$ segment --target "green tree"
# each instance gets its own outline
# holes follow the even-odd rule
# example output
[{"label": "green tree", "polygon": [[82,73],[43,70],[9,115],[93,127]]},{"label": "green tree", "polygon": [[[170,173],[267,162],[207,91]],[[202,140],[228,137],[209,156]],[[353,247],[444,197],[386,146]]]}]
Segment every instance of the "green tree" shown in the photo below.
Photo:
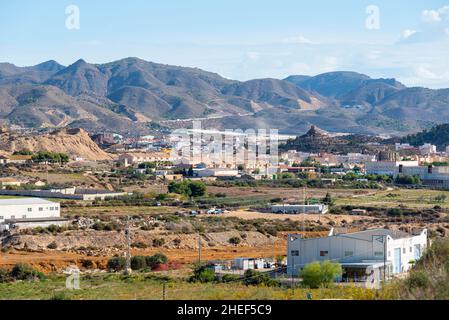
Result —
[{"label": "green tree", "polygon": [[193,273],[189,280],[192,282],[197,282],[204,283],[216,281],[216,276],[214,271],[203,264],[199,264],[195,266]]},{"label": "green tree", "polygon": [[131,269],[134,270],[141,270],[147,268],[146,257],[142,256],[133,256],[131,259]]},{"label": "green tree", "polygon": [[200,197],[205,195],[206,191],[206,186],[203,182],[197,181],[185,180],[187,181],[177,182],[171,182],[168,187],[168,192],[173,193],[184,195],[188,197]]},{"label": "green tree", "polygon": [[312,289],[323,287],[329,287],[334,281],[338,277],[342,275],[342,268],[340,264],[329,261],[322,262],[314,262],[306,265],[303,269],[299,274],[303,281],[303,285]]},{"label": "green tree", "polygon": [[330,193],[328,192],[324,198],[323,198],[322,202],[327,205],[332,205],[334,202]]},{"label": "green tree", "polygon": [[126,259],[123,257],[115,257],[108,260],[108,264],[107,265],[108,269],[112,270],[117,272],[118,271],[124,270],[126,266]]},{"label": "green tree", "polygon": [[161,253],[156,253],[155,255],[146,257],[146,264],[149,268],[153,269],[159,266],[159,265],[166,264],[168,261],[168,257]]}]

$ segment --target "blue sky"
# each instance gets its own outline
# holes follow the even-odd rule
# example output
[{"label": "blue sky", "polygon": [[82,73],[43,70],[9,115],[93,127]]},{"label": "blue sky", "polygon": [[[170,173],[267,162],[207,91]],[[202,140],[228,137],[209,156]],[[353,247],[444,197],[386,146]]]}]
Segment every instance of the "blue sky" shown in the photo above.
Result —
[{"label": "blue sky", "polygon": [[[411,86],[418,85],[436,88],[449,86],[449,0],[370,0],[317,0],[311,1],[289,0],[207,0],[162,0],[94,1],[28,0],[14,1],[0,0],[0,61],[13,63],[20,66],[31,65],[51,59],[67,65],[81,58],[93,63],[101,63],[132,56],[156,62],[203,68],[233,79],[243,80],[266,77],[282,78],[292,74],[304,74],[313,75],[324,72],[340,70],[358,71],[374,77],[394,77]],[[66,28],[66,8],[70,5],[76,5],[80,11],[80,30],[70,30]],[[368,17],[366,10],[370,4],[379,7],[379,29],[368,29],[365,24]]]}]

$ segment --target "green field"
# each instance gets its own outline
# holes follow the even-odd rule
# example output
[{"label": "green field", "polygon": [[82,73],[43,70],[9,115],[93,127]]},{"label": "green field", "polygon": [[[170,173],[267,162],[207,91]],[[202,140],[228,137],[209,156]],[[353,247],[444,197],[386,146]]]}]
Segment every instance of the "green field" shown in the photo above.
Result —
[{"label": "green field", "polygon": [[335,199],[335,204],[341,206],[341,205],[366,206],[385,208],[397,207],[397,206],[402,205],[406,207],[419,209],[420,208],[427,209],[432,208],[438,205],[443,208],[449,209],[449,191],[405,189],[396,189],[398,190],[376,191],[369,195],[345,197],[339,197]]},{"label": "green field", "polygon": [[[109,274],[111,275],[103,275],[83,277],[80,282],[80,290],[69,290],[65,288],[65,277],[51,277],[46,280],[31,282],[19,282],[0,284],[0,300],[43,300],[56,299],[79,300],[163,300],[163,282],[150,275],[139,274],[128,277]],[[385,290],[376,291],[350,286],[338,286],[328,289],[297,289],[250,286],[235,283],[227,284],[197,284],[179,280],[172,280],[166,284],[166,299],[171,300],[240,300],[244,299],[253,300],[300,300],[307,299],[307,293],[312,293],[313,299],[355,299],[359,300],[372,299],[391,299],[390,293]]]}]

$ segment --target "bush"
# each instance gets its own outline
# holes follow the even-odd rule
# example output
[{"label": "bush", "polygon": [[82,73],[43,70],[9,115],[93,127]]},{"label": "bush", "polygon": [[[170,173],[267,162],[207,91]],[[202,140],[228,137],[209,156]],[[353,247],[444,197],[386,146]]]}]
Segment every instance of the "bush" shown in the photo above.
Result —
[{"label": "bush", "polygon": [[226,274],[222,276],[221,281],[224,283],[232,282],[236,282],[242,279],[241,278],[241,277],[237,275],[230,274]]},{"label": "bush", "polygon": [[202,182],[198,181],[194,181],[186,180],[188,181],[176,182],[171,182],[168,187],[169,194],[170,193],[174,193],[187,196],[190,197],[200,197],[205,195],[206,191],[206,185]]},{"label": "bush", "polygon": [[166,264],[168,261],[168,257],[161,253],[154,254],[156,255],[146,257],[146,264],[149,268],[153,269],[159,266],[159,265]]},{"label": "bush", "polygon": [[26,264],[16,264],[13,268],[10,273],[10,276],[15,280],[32,280],[43,279],[44,275],[40,272],[37,271],[30,266]]},{"label": "bush", "polygon": [[55,242],[53,242],[47,245],[48,250],[49,249],[53,249],[51,250],[57,249],[57,243]]},{"label": "bush", "polygon": [[131,247],[137,248],[144,249],[148,247],[145,243],[141,242],[136,242],[132,244],[131,243]]},{"label": "bush", "polygon": [[4,269],[0,269],[0,283],[4,283],[10,281],[11,279],[10,275],[8,271]]},{"label": "bush", "polygon": [[248,286],[251,285],[257,286],[261,285],[270,286],[278,286],[279,282],[271,278],[268,274],[259,272],[255,270],[249,269],[250,270],[246,270],[244,274],[243,283]]},{"label": "bush", "polygon": [[241,238],[239,237],[233,237],[229,239],[229,243],[235,245],[237,245],[241,243]]},{"label": "bush", "polygon": [[162,247],[165,243],[165,239],[161,238],[155,238],[157,239],[153,239],[153,246],[156,247]]},{"label": "bush", "polygon": [[194,282],[207,283],[216,281],[216,279],[215,272],[211,269],[208,268],[204,265],[197,265],[194,270],[192,275],[189,280],[189,281]]},{"label": "bush", "polygon": [[321,262],[314,262],[306,265],[300,273],[300,277],[301,277],[303,281],[303,285],[312,289],[316,289],[322,287],[329,287],[333,282],[336,278],[342,275],[342,268],[340,264],[328,261]]},{"label": "bush", "polygon": [[146,268],[147,267],[146,258],[143,256],[135,256],[131,258],[131,269],[134,270],[141,270]]},{"label": "bush", "polygon": [[123,257],[115,257],[108,260],[108,264],[107,265],[108,269],[115,271],[115,272],[123,270],[126,268],[126,259]]},{"label": "bush", "polygon": [[406,280],[406,283],[408,287],[412,289],[421,288],[425,288],[430,285],[430,281],[426,273],[422,271],[417,271],[415,272],[411,272],[409,276]]}]

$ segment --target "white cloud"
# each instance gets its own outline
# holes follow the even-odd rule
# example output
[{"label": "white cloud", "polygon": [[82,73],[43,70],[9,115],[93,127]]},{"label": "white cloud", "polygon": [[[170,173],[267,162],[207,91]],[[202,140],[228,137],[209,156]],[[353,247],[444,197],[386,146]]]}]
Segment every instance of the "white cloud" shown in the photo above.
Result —
[{"label": "white cloud", "polygon": [[403,39],[407,39],[411,36],[417,33],[417,31],[415,30],[405,29],[407,30],[404,30],[402,35]]},{"label": "white cloud", "polygon": [[422,13],[422,17],[425,22],[429,22],[434,23],[440,22],[443,20],[449,20],[449,4],[448,6],[444,6],[436,10],[424,10]]},{"label": "white cloud", "polygon": [[254,61],[258,60],[260,58],[260,54],[259,52],[251,51],[252,52],[247,52],[246,56],[251,60]]},{"label": "white cloud", "polygon": [[432,71],[427,68],[423,66],[420,66],[415,69],[415,71],[416,75],[421,78],[428,79],[433,79],[431,80],[439,79],[440,77]]},{"label": "white cloud", "polygon": [[422,19],[426,22],[440,22],[441,20],[440,13],[439,15],[438,11],[432,10],[424,10],[422,13]]},{"label": "white cloud", "polygon": [[290,44],[316,44],[316,43],[305,37],[301,35],[298,36],[290,37],[289,37],[282,40],[283,43]]}]

